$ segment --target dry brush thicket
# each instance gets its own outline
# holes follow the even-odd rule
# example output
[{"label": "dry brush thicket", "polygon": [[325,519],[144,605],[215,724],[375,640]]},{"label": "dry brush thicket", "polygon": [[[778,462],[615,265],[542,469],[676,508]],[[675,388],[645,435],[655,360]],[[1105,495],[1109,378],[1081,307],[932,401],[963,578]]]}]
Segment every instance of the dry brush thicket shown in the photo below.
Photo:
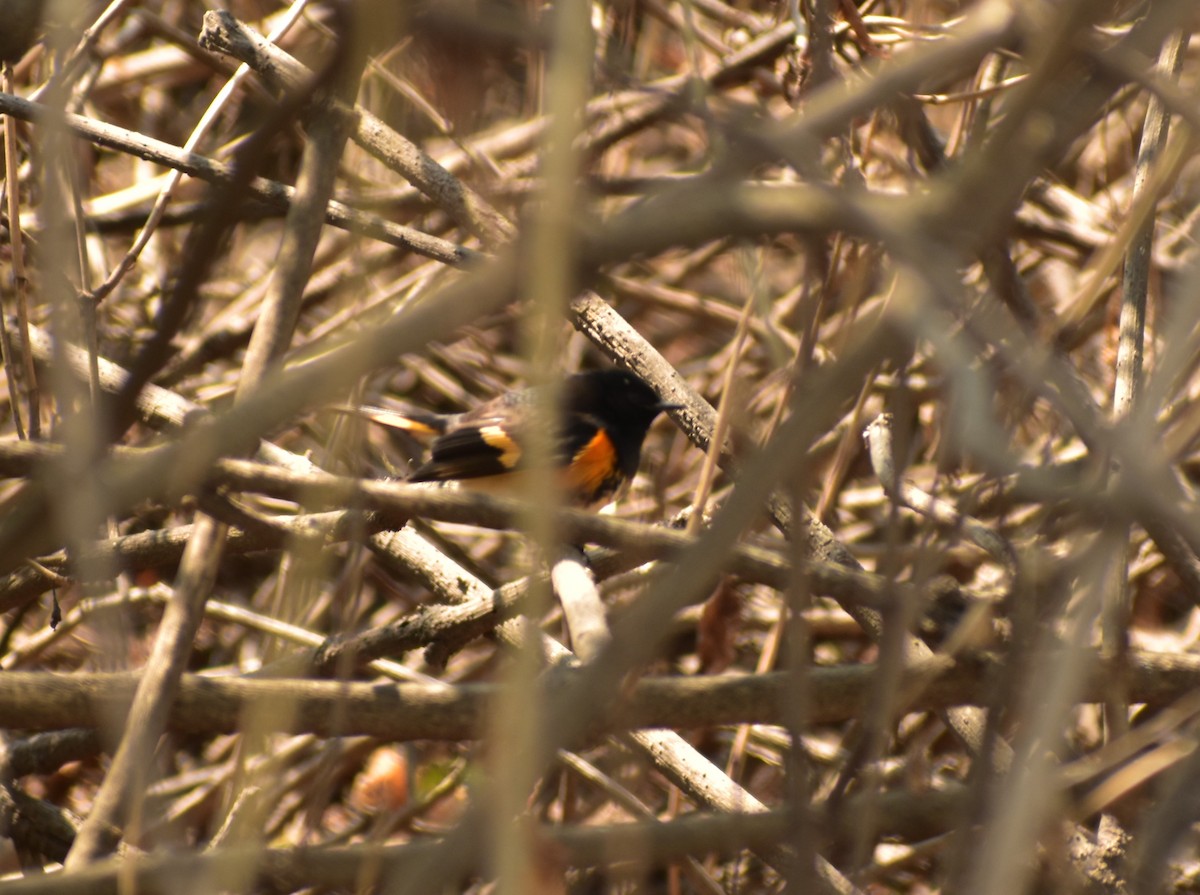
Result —
[{"label": "dry brush thicket", "polygon": [[[1160,892],[1198,889],[1200,530],[1195,509],[1200,380],[1196,17],[1192,0],[672,2],[235,3],[222,15],[185,0],[106,7],[0,0],[5,165],[2,248],[4,435],[0,443],[0,726],[6,731],[0,806],[6,891],[61,892]],[[403,483],[420,447],[346,411],[364,404],[457,411],[511,388],[610,363],[635,370],[678,408],[654,425],[633,487],[610,515]]]}]

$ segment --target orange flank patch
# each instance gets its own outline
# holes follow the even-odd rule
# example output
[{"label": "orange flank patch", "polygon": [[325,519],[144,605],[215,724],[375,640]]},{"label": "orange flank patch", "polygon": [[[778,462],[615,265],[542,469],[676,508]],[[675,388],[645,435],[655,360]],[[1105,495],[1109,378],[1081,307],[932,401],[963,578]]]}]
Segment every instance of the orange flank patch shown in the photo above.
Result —
[{"label": "orange flank patch", "polygon": [[521,458],[521,448],[500,426],[484,426],[479,429],[480,438],[489,446],[501,452],[499,462],[507,469],[514,469]]},{"label": "orange flank patch", "polygon": [[615,448],[605,431],[600,431],[582,448],[576,453],[567,472],[567,488],[583,495],[592,495],[602,490],[606,482],[614,476],[618,460]]}]

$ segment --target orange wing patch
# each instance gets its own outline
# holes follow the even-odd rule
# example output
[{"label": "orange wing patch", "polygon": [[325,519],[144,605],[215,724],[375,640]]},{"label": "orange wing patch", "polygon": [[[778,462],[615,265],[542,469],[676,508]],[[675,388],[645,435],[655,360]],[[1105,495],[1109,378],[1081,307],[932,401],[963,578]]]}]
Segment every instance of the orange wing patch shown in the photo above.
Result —
[{"label": "orange wing patch", "polygon": [[567,487],[585,498],[590,499],[609,490],[608,486],[616,478],[618,459],[615,447],[605,431],[599,431],[575,454],[566,472]]},{"label": "orange wing patch", "polygon": [[482,426],[478,431],[480,438],[490,447],[501,452],[498,459],[501,465],[508,469],[512,469],[516,467],[521,457],[521,448],[505,431],[501,426]]}]

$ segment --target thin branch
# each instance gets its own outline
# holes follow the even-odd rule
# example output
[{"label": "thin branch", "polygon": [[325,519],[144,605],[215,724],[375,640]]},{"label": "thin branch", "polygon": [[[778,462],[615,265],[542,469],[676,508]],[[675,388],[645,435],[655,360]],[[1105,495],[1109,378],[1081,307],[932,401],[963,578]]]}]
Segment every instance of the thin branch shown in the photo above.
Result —
[{"label": "thin branch", "polygon": [[[64,117],[66,125],[74,134],[98,145],[154,162],[215,184],[229,184],[235,176],[231,167],[203,156],[123,128],[67,112]],[[334,199],[326,206],[325,219],[331,225],[362,234],[450,265],[463,266],[479,256],[473,251],[419,231],[357,211]],[[262,178],[253,178],[246,186],[248,196],[273,208],[286,209],[294,199],[295,188]],[[0,94],[0,112],[25,121],[38,122],[51,113],[44,107],[8,94]]]},{"label": "thin branch", "polygon": [[[353,139],[377,158],[402,175],[469,231],[495,246],[510,241],[516,236],[514,227],[485,200],[447,171],[419,148],[365,109],[355,108],[350,103],[340,106],[340,114],[352,116],[355,124]],[[204,48],[232,56],[251,68],[273,86],[288,93],[312,79],[312,72],[280,49],[252,31],[226,11],[208,11],[204,18],[204,28],[199,37],[199,44]]]}]

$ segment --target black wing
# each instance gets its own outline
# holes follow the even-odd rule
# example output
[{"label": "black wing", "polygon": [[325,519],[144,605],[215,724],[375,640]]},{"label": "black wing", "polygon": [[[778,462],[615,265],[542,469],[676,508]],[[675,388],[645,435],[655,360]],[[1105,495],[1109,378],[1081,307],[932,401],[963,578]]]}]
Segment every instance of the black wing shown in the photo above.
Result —
[{"label": "black wing", "polygon": [[501,419],[475,421],[458,426],[442,435],[433,442],[430,459],[413,473],[409,480],[414,482],[465,479],[499,475],[514,471],[521,462],[522,450],[513,426]]},{"label": "black wing", "polygon": [[[410,476],[410,481],[441,481],[495,476],[515,471],[522,466],[524,455],[522,444],[527,427],[527,414],[509,412],[486,418],[461,417],[456,425],[433,442],[430,459]],[[600,430],[599,425],[588,416],[572,415],[566,422],[556,450],[557,466],[568,467],[583,448],[590,444]]]}]

